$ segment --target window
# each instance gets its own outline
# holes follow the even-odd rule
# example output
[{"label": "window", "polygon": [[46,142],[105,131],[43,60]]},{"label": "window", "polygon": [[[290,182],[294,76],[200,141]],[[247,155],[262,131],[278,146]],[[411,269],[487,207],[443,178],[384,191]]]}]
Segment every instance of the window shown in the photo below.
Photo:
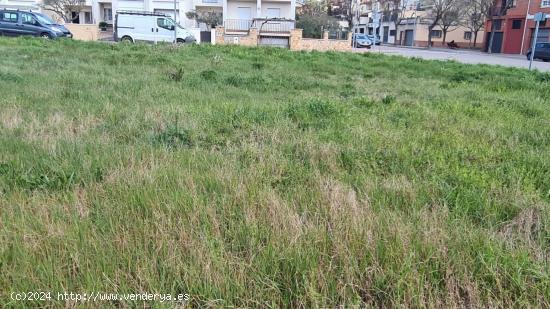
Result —
[{"label": "window", "polygon": [[279,18],[280,16],[280,8],[267,8],[266,11],[267,18]]},{"label": "window", "polygon": [[158,28],[159,27],[169,30],[172,30],[173,25],[174,26],[173,22],[169,19],[165,18],[158,18],[157,21]]},{"label": "window", "polygon": [[494,25],[492,26],[494,26],[494,30],[501,30],[502,22],[502,20],[498,19],[494,20],[493,21]]},{"label": "window", "polygon": [[245,20],[251,20],[251,7],[238,7],[237,10],[238,19]]},{"label": "window", "polygon": [[435,38],[441,38],[442,36],[442,30],[432,30],[431,33],[432,37]]},{"label": "window", "polygon": [[2,15],[2,16],[1,20],[5,22],[9,22],[16,23],[17,21],[17,13],[8,12],[4,12]]},{"label": "window", "polygon": [[104,21],[112,21],[112,9],[110,8],[104,8],[103,11],[103,15]]},{"label": "window", "polygon": [[30,14],[24,13],[21,14],[21,19],[23,24],[32,25],[38,25],[38,23],[34,17]]},{"label": "window", "polygon": [[396,30],[390,30],[389,33],[390,36],[396,36]]},{"label": "window", "polygon": [[87,24],[91,24],[93,23],[92,21],[92,17],[91,12],[84,12],[85,23]]},{"label": "window", "polygon": [[465,31],[464,34],[464,40],[471,40],[471,35],[473,34],[469,31]]},{"label": "window", "polygon": [[542,0],[541,3],[541,8],[550,7],[550,0]]},{"label": "window", "polygon": [[512,29],[521,29],[522,25],[522,20],[518,19],[514,19],[512,22]]}]

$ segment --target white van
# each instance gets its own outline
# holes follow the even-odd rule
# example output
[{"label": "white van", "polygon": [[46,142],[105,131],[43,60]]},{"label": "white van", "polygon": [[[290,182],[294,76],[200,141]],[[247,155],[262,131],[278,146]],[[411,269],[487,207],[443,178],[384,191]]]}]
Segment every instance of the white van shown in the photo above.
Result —
[{"label": "white van", "polygon": [[114,36],[116,41],[121,41],[134,42],[138,41],[159,42],[174,42],[174,30],[177,33],[176,38],[177,43],[191,43],[196,41],[193,34],[178,24],[169,16],[159,13],[132,11],[117,11],[115,19]]}]

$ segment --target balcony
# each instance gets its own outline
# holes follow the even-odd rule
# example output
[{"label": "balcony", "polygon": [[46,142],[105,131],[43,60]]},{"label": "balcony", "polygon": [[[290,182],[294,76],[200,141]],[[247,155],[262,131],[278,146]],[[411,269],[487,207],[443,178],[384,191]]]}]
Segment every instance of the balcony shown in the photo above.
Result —
[{"label": "balcony", "polygon": [[255,28],[263,34],[269,33],[274,35],[281,34],[288,34],[295,26],[295,21],[288,19],[282,19],[278,20],[257,18],[252,20],[238,19],[228,19],[224,21],[225,32],[230,32],[237,33],[248,32],[251,28]]},{"label": "balcony", "polygon": [[253,20],[252,26],[258,29],[262,33],[281,34],[285,33],[289,33],[295,26],[295,21],[288,19],[273,20],[267,19],[262,19],[258,18]]},{"label": "balcony", "polygon": [[241,19],[226,19],[224,22],[224,27],[226,32],[248,32],[252,25],[253,20]]},{"label": "balcony", "polygon": [[223,3],[222,0],[194,0],[195,7],[196,6],[222,6]]}]

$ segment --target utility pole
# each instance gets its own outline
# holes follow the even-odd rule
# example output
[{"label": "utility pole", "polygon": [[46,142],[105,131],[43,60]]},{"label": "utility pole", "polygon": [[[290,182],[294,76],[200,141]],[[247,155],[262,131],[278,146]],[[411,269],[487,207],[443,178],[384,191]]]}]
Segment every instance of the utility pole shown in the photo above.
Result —
[{"label": "utility pole", "polygon": [[174,34],[174,44],[177,44],[177,0],[174,0],[174,30],[173,28]]},{"label": "utility pole", "polygon": [[523,29],[522,39],[520,53],[518,54],[522,55],[524,47],[524,41],[526,33],[527,25],[527,20],[529,13],[531,4],[531,0],[528,1],[528,2],[526,14],[526,17]]},{"label": "utility pole", "polygon": [[536,25],[533,42],[531,50],[529,68],[530,71],[532,67],[532,64],[536,50],[537,39],[538,35],[540,22],[546,20],[546,14],[542,12],[538,12],[533,16],[528,16],[528,19],[533,19],[536,21]]}]

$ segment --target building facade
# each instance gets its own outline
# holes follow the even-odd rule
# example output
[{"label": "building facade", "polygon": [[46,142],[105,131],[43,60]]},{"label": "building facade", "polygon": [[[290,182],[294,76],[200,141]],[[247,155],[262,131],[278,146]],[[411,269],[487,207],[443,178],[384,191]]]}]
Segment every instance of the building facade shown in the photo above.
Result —
[{"label": "building facade", "polygon": [[[517,0],[512,8],[508,9],[503,16],[494,15],[486,24],[486,40],[485,49],[488,49],[490,35],[493,23],[495,28],[492,46],[492,53],[521,54],[526,54],[532,43],[535,31],[535,22],[526,18],[528,15],[532,15],[539,12],[550,14],[550,0]],[[550,42],[550,21],[541,22],[539,33],[537,39],[538,42]]]},{"label": "building facade", "polygon": [[[226,29],[247,30],[254,25],[256,19],[267,18],[277,18],[295,21],[297,0],[176,0],[176,20],[185,27],[192,28],[201,26],[194,20],[187,17],[187,12],[213,12],[222,15],[223,23]],[[174,0],[86,0],[83,9],[73,15],[73,23],[82,24],[95,24],[104,21],[112,25],[117,10],[136,11],[145,11],[161,13],[174,17]],[[7,8],[42,11],[40,4],[42,0],[0,0],[0,8]],[[286,23],[284,27],[293,27],[294,23]]]}]

